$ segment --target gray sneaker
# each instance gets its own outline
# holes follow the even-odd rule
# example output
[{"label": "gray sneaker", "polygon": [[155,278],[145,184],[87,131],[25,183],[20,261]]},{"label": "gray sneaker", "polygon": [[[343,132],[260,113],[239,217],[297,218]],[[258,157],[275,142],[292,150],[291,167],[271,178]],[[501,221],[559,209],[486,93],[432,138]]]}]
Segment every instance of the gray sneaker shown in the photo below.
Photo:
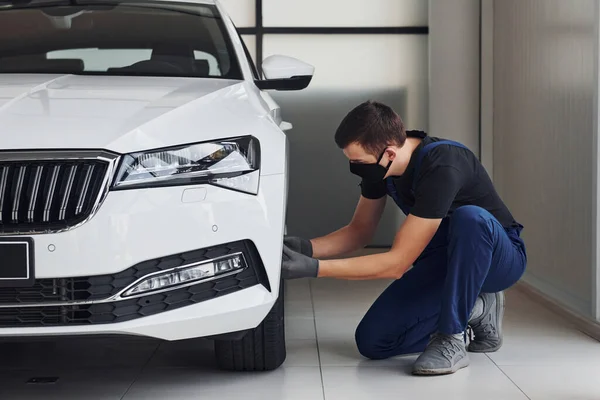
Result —
[{"label": "gray sneaker", "polygon": [[448,335],[440,333],[434,333],[431,337],[426,349],[418,358],[413,366],[413,375],[438,375],[451,374],[469,365],[469,359],[462,334],[456,335]]},{"label": "gray sneaker", "polygon": [[483,314],[469,321],[469,325],[474,336],[469,345],[468,349],[470,352],[481,353],[494,352],[500,349],[503,343],[502,330],[502,323],[505,306],[505,296],[503,291],[496,293],[483,293],[479,296],[483,301]]}]

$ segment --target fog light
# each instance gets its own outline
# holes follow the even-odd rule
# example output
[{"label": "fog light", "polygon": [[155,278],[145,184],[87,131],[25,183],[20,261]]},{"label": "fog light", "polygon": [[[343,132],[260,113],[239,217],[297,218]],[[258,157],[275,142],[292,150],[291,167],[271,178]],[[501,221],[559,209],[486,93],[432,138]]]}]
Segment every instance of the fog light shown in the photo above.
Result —
[{"label": "fog light", "polygon": [[153,291],[161,290],[184,285],[230,273],[235,271],[244,269],[246,266],[242,253],[238,253],[232,255],[188,266],[180,267],[174,269],[163,271],[152,276],[146,278],[136,284],[122,294],[122,297],[126,297]]}]

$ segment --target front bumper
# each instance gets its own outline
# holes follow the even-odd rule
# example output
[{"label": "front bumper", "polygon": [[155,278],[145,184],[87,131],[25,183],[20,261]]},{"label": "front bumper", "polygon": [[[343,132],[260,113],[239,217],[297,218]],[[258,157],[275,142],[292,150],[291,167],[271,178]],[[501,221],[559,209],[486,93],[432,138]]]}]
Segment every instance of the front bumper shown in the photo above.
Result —
[{"label": "front bumper", "polygon": [[[93,218],[76,229],[54,234],[34,235],[35,251],[35,274],[38,282],[59,287],[66,282],[86,280],[88,287],[76,286],[93,293],[85,304],[56,304],[56,298],[47,298],[53,304],[47,307],[38,299],[28,298],[28,307],[7,307],[0,289],[0,336],[80,334],[134,334],[173,340],[222,334],[256,327],[264,318],[278,297],[285,202],[285,183],[283,175],[262,176],[259,196],[252,196],[212,186],[180,187],[111,192]],[[132,273],[137,278],[155,271],[138,267],[158,264],[156,260],[170,260],[183,254],[196,255],[206,250],[220,252],[232,244],[244,246],[250,267],[236,275],[167,292],[114,302],[104,302],[115,290],[132,281]],[[166,262],[165,266],[173,266],[172,262]]]},{"label": "front bumper", "polygon": [[225,333],[242,331],[259,325],[272,307],[273,295],[261,286],[255,286],[250,288],[215,299],[178,309],[130,321],[110,324],[51,327],[7,328],[0,330],[0,334],[5,337],[42,336],[71,335],[133,335],[158,338],[171,341],[218,335]]}]

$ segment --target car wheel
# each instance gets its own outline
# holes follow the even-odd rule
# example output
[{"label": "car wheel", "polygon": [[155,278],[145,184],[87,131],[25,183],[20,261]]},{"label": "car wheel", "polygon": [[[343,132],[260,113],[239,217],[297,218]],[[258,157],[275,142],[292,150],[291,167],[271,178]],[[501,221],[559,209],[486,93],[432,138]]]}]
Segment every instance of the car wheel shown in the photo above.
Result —
[{"label": "car wheel", "polygon": [[276,369],[284,363],[286,356],[284,313],[284,283],[281,281],[279,296],[270,312],[258,327],[250,331],[242,338],[238,340],[215,340],[215,349],[217,364],[221,369],[233,371],[268,371]]}]

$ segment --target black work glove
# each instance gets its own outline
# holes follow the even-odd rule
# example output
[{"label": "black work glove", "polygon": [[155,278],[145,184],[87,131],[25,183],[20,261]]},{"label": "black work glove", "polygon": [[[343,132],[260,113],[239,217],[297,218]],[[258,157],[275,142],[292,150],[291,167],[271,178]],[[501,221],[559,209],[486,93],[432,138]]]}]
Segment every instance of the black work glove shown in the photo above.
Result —
[{"label": "black work glove", "polygon": [[284,244],[283,249],[282,275],[283,279],[313,278],[318,276],[319,266],[319,262],[318,260],[304,255],[294,251],[285,245]]},{"label": "black work glove", "polygon": [[302,254],[309,257],[313,257],[313,250],[311,241],[309,240],[298,237],[286,236],[284,239],[284,245],[295,252]]}]

